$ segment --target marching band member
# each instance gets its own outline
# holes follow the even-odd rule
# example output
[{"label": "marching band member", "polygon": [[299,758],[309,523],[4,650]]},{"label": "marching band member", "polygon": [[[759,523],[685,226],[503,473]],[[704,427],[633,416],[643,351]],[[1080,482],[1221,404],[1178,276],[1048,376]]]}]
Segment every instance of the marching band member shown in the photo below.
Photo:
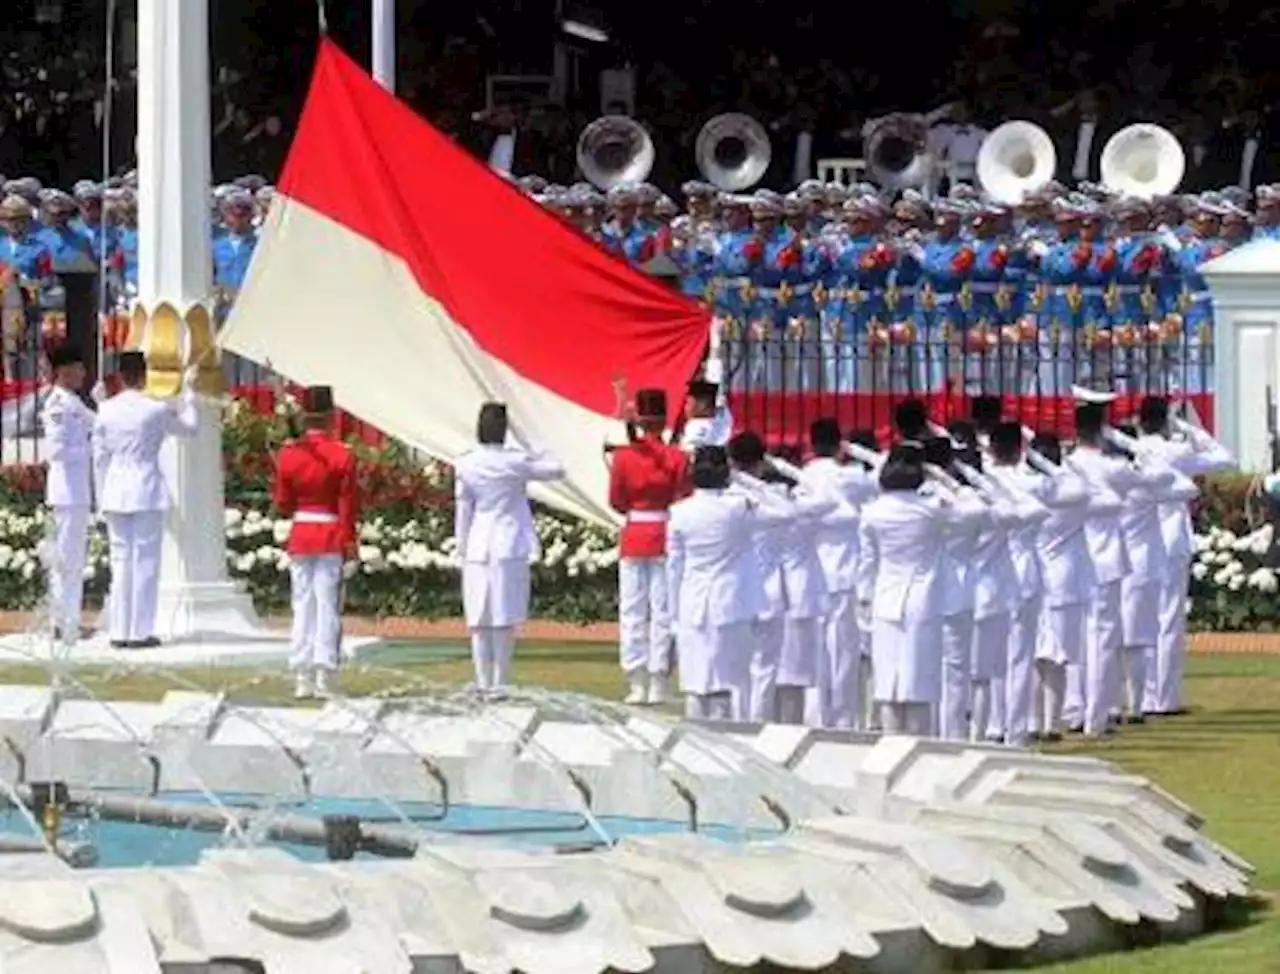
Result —
[{"label": "marching band member", "polygon": [[460,456],[455,466],[455,534],[458,556],[462,564],[462,591],[465,616],[470,635],[477,690],[484,698],[499,699],[505,696],[510,662],[513,654],[516,628],[527,620],[530,591],[530,564],[538,558],[539,546],[527,493],[530,482],[557,480],[565,475],[561,461],[544,451],[506,445],[508,433],[507,409],[503,403],[489,402],[481,405],[477,425],[478,448]]},{"label": "marching band member", "polygon": [[613,451],[610,472],[609,499],[611,507],[626,518],[619,539],[619,644],[622,669],[628,681],[627,704],[660,704],[667,700],[670,663],[670,628],[665,557],[666,524],[671,506],[686,490],[688,457],[683,450],[662,441],[668,413],[665,393],[659,389],[641,389],[636,392],[634,421],[640,435],[631,443]]},{"label": "marching band member", "polygon": [[814,726],[862,729],[864,725],[861,639],[858,627],[856,595],[858,552],[858,520],[861,506],[875,496],[878,487],[860,466],[840,464],[841,431],[834,417],[815,420],[810,429],[810,444],[814,457],[803,469],[800,482],[815,491],[837,495],[841,503],[823,519],[816,546],[826,588],[827,602],[819,662],[808,722]]},{"label": "marching band member", "polygon": [[932,712],[941,695],[941,634],[943,577],[939,573],[949,520],[959,516],[942,497],[920,493],[926,477],[921,447],[902,444],[891,451],[879,473],[880,494],[862,509],[858,571],[859,612],[866,617],[872,632],[874,693],[885,732],[926,736],[931,732]]},{"label": "marching band member", "polygon": [[1040,525],[1037,550],[1044,589],[1042,613],[1035,652],[1036,685],[1035,696],[1036,725],[1042,740],[1060,740],[1068,670],[1083,667],[1087,632],[1088,603],[1097,587],[1095,570],[1086,535],[1091,505],[1088,485],[1084,478],[1062,463],[1061,444],[1051,433],[1034,436],[1026,451],[1028,465],[1045,480],[1044,487],[1034,493],[1049,509],[1049,517]]},{"label": "marching band member", "polygon": [[693,494],[672,505],[667,540],[668,593],[675,626],[681,691],[686,696],[686,715],[692,719],[730,719],[735,693],[741,698],[748,692],[750,664],[755,645],[751,628],[764,609],[765,595],[754,543],[757,530],[772,525],[784,526],[791,515],[729,490],[731,469],[724,446],[699,447],[692,461]]},{"label": "marching band member", "polygon": [[272,500],[281,514],[292,519],[286,550],[289,556],[292,621],[290,667],[296,675],[295,698],[327,697],[333,690],[332,679],[340,664],[343,559],[351,560],[355,553],[358,506],[355,459],[350,449],[329,431],[334,407],[331,388],[317,385],[305,391],[302,436],[282,447],[276,466]]},{"label": "marching band member", "polygon": [[763,506],[774,510],[787,521],[779,526],[764,525],[757,533],[757,547],[765,589],[765,608],[761,616],[750,671],[750,694],[746,708],[735,702],[735,716],[755,720],[774,720],[795,725],[803,721],[805,691],[814,685],[822,654],[823,620],[828,607],[821,564],[816,553],[816,542],[824,518],[834,512],[839,503],[837,497],[808,490],[779,468],[783,460],[766,460],[763,444],[756,434],[748,432],[736,435],[728,447],[736,484]]},{"label": "marching band member", "polygon": [[88,529],[92,500],[91,475],[91,438],[95,420],[95,413],[79,396],[87,375],[83,355],[74,347],[63,345],[51,351],[49,358],[53,383],[41,413],[48,463],[44,501],[52,512],[53,532],[51,557],[48,567],[51,611],[55,639],[74,645],[80,636],[85,564],[88,550]]},{"label": "marching band member", "polygon": [[[1188,502],[1170,499],[1160,505],[1160,516],[1166,551],[1166,564],[1160,582],[1159,629],[1156,650],[1147,671],[1147,682],[1142,708],[1145,714],[1161,715],[1177,713],[1180,708],[1180,683],[1186,644],[1186,602],[1192,556],[1191,541],[1193,532]],[[1168,401],[1158,397],[1149,397],[1140,404],[1138,442],[1144,454],[1155,457],[1186,477],[1198,477],[1233,466],[1233,460],[1228,451],[1205,431],[1177,417],[1170,417]],[[1177,440],[1170,435],[1171,424],[1181,436]]]},{"label": "marching band member", "polygon": [[93,458],[98,508],[105,516],[110,546],[111,586],[109,595],[110,641],[113,648],[152,648],[160,644],[155,634],[161,548],[165,514],[173,500],[160,467],[159,452],[169,435],[194,436],[199,422],[193,390],[198,368],[194,364],[184,373],[181,396],[176,402],[159,401],[144,393],[148,369],[143,353],[134,351],[121,353],[118,366],[123,389],[99,407],[93,431]]}]

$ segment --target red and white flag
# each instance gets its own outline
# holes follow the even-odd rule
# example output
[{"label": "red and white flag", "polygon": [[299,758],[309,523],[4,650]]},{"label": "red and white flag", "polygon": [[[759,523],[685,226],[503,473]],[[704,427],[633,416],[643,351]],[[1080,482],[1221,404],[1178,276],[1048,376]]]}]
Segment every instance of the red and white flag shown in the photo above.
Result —
[{"label": "red and white flag", "polygon": [[615,379],[625,377],[629,388],[661,386],[676,409],[708,339],[709,317],[703,308],[609,254],[531,200],[384,90],[329,40],[320,49],[310,92],[249,273],[219,341],[229,351],[272,367],[297,383],[331,385],[339,407],[408,444],[449,462],[474,445],[477,408],[486,400],[505,401],[515,438],[553,450],[567,466],[565,482],[544,486],[539,498],[566,511],[601,522],[612,520],[600,447],[606,436],[617,437]]}]

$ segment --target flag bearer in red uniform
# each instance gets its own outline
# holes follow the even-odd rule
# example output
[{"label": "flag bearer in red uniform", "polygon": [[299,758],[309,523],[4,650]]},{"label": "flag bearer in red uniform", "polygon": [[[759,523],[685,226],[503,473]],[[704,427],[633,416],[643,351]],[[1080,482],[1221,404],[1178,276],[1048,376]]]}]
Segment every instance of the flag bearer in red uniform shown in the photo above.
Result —
[{"label": "flag bearer in red uniform", "polygon": [[687,453],[664,442],[663,433],[667,423],[666,393],[658,389],[640,389],[635,397],[634,424],[639,433],[630,444],[616,449],[612,455],[609,498],[612,507],[626,518],[620,537],[619,566],[619,610],[620,662],[629,684],[626,704],[660,704],[668,698],[671,628],[668,607],[666,564],[666,531],[670,505],[687,492]]},{"label": "flag bearer in red uniform", "polygon": [[330,387],[310,387],[305,396],[302,437],[285,445],[279,453],[273,495],[277,509],[293,521],[287,544],[290,564],[292,623],[290,664],[297,677],[296,697],[326,696],[331,690],[331,680],[339,664],[344,560],[355,553],[357,515],[356,467],[353,453],[329,431],[334,401]]}]

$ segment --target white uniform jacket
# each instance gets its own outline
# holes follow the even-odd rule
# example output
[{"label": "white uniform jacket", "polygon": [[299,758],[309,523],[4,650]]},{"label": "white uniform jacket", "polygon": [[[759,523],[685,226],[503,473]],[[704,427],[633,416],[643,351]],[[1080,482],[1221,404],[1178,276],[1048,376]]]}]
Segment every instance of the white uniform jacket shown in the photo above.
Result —
[{"label": "white uniform jacket", "polygon": [[59,386],[54,386],[48,394],[41,413],[41,423],[44,433],[44,445],[48,463],[45,502],[51,507],[90,507],[92,503],[92,437],[97,415],[77,395]]},{"label": "white uniform jacket", "polygon": [[764,506],[736,491],[700,489],[672,506],[668,523],[667,556],[669,602],[672,616],[679,626],[697,629],[726,626],[755,620],[764,616],[768,607],[755,544],[758,531],[767,527],[783,528],[795,514],[779,506]]},{"label": "white uniform jacket", "polygon": [[98,509],[105,513],[125,514],[167,511],[173,500],[160,468],[159,455],[165,440],[171,435],[195,435],[199,421],[192,388],[187,384],[180,399],[173,401],[156,399],[136,390],[125,389],[101,404],[97,413],[93,437],[94,467],[98,490]]},{"label": "white uniform jacket", "polygon": [[856,584],[859,543],[858,525],[862,506],[878,495],[878,486],[869,473],[858,466],[843,465],[831,458],[816,458],[803,468],[801,484],[815,494],[833,496],[839,499],[838,505],[824,517],[816,538],[817,554],[822,567],[828,593],[833,595],[853,592]]},{"label": "white uniform jacket", "polygon": [[556,480],[564,476],[564,467],[558,459],[542,451],[494,445],[482,445],[458,458],[455,468],[455,537],[459,559],[464,562],[483,563],[518,560],[533,563],[540,557],[540,547],[535,530],[527,490],[530,482]]}]

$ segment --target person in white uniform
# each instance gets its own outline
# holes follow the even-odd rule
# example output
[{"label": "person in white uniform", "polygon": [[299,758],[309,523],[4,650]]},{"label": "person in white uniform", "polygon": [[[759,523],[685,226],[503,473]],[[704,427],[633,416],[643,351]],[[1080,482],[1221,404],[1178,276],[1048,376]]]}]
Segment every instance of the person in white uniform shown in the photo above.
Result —
[{"label": "person in white uniform", "polygon": [[114,648],[150,648],[160,644],[155,634],[161,549],[165,515],[174,502],[160,467],[160,450],[170,435],[192,436],[196,433],[199,419],[194,400],[195,365],[184,375],[181,395],[175,402],[156,399],[144,393],[148,368],[142,352],[123,352],[118,363],[123,389],[100,405],[93,431],[93,453],[98,505],[107,523],[111,577],[109,597],[110,642]]},{"label": "person in white uniform", "polygon": [[749,704],[744,708],[735,701],[734,718],[794,724],[803,722],[805,690],[814,685],[822,656],[822,626],[828,605],[824,578],[815,545],[825,517],[836,510],[838,498],[814,492],[790,477],[791,472],[778,469],[785,461],[766,458],[763,443],[755,433],[743,432],[731,439],[729,449],[734,485],[787,521],[781,526],[762,526],[757,538],[767,610],[757,622],[757,641],[750,668]]},{"label": "person in white uniform", "polygon": [[1110,448],[1132,463],[1139,464],[1146,473],[1158,473],[1162,480],[1129,489],[1119,518],[1130,560],[1130,570],[1121,583],[1121,639],[1120,670],[1123,692],[1120,699],[1113,704],[1112,714],[1136,723],[1144,721],[1142,709],[1148,657],[1154,655],[1158,639],[1160,584],[1168,564],[1159,510],[1161,504],[1179,500],[1184,504],[1199,494],[1194,484],[1153,458],[1143,456],[1134,429],[1105,430]]},{"label": "person in white uniform", "polygon": [[53,534],[49,546],[48,571],[51,619],[55,639],[73,645],[80,636],[84,578],[92,497],[91,436],[96,419],[94,411],[79,396],[87,376],[83,355],[71,346],[63,345],[52,350],[49,356],[53,382],[40,414],[48,465],[44,500],[51,511]]},{"label": "person in white uniform", "polygon": [[971,698],[974,619],[974,583],[976,575],[968,569],[973,561],[980,533],[990,520],[989,508],[975,489],[954,478],[954,444],[948,436],[937,436],[924,442],[926,463],[939,472],[921,491],[943,496],[959,510],[970,512],[974,516],[949,525],[944,550],[937,569],[941,580],[942,615],[942,688],[936,728],[937,736],[949,740],[968,740]]},{"label": "person in white uniform", "polygon": [[1039,526],[1037,550],[1043,587],[1042,610],[1035,651],[1036,683],[1034,693],[1035,729],[1042,741],[1060,741],[1068,668],[1083,666],[1088,606],[1096,587],[1093,561],[1086,541],[1086,527],[1091,509],[1087,481],[1062,463],[1061,444],[1053,434],[1037,434],[1031,441],[1026,452],[1028,464],[1045,482],[1034,493],[1049,509],[1049,517]]},{"label": "person in white uniform", "polygon": [[726,447],[732,434],[734,420],[721,386],[716,382],[705,379],[697,379],[689,384],[684,423],[678,438],[679,444],[691,453],[703,446],[717,446]]},{"label": "person in white uniform", "polygon": [[816,553],[821,566],[827,597],[827,608],[823,626],[822,649],[815,674],[813,715],[810,724],[860,730],[865,726],[862,672],[862,640],[858,625],[855,587],[858,555],[858,531],[860,508],[878,493],[877,484],[861,465],[841,463],[841,431],[835,418],[820,418],[811,425],[809,440],[814,457],[802,470],[800,483],[814,491],[838,498],[838,505],[824,517],[816,540]]},{"label": "person in white uniform", "polygon": [[[1156,650],[1149,665],[1142,709],[1144,714],[1157,716],[1179,713],[1181,708],[1181,678],[1186,649],[1187,600],[1192,551],[1192,528],[1189,505],[1185,501],[1171,500],[1160,505],[1160,515],[1166,550],[1166,565],[1160,584],[1159,628]],[[1147,397],[1139,407],[1140,448],[1187,477],[1198,477],[1235,466],[1230,453],[1206,431],[1170,414],[1168,401],[1158,397]]]},{"label": "person in white uniform", "polygon": [[455,538],[462,569],[463,607],[470,636],[477,691],[482,697],[499,699],[505,696],[517,627],[527,620],[530,595],[530,566],[540,554],[527,488],[531,482],[557,480],[564,476],[563,463],[545,451],[507,445],[508,425],[506,405],[491,401],[481,406],[477,424],[478,447],[460,456],[455,465]]},{"label": "person in white uniform", "polygon": [[1023,460],[1024,435],[1020,424],[1002,421],[992,429],[989,436],[990,476],[1008,491],[1010,500],[1019,510],[1018,524],[1010,533],[1010,552],[1018,583],[1018,600],[1012,619],[1003,685],[1004,703],[1002,710],[1003,724],[999,727],[1004,743],[1016,746],[1026,746],[1035,731],[1033,716],[1035,656],[1043,607],[1043,583],[1038,552],[1040,527],[1050,517],[1050,510],[1040,497],[1042,487],[1052,483],[1032,473]]},{"label": "person in white uniform", "polygon": [[1086,392],[1076,411],[1077,447],[1067,461],[1089,484],[1092,508],[1086,530],[1097,585],[1089,614],[1084,665],[1076,678],[1068,671],[1067,718],[1072,727],[1078,727],[1088,736],[1100,736],[1108,731],[1110,711],[1119,701],[1120,679],[1118,654],[1123,641],[1122,581],[1132,568],[1120,519],[1125,499],[1131,490],[1156,482],[1170,482],[1163,473],[1147,474],[1124,459],[1103,452],[1107,402],[1115,396]]},{"label": "person in white uniform", "polygon": [[943,579],[939,572],[949,519],[954,515],[945,499],[920,493],[925,480],[922,448],[904,444],[893,449],[880,471],[880,495],[862,509],[857,589],[860,612],[871,620],[874,690],[884,732],[928,736],[932,727],[932,712],[941,694],[941,635]]},{"label": "person in white uniform", "polygon": [[694,455],[692,467],[693,494],[673,505],[668,525],[667,562],[672,615],[675,623],[680,685],[686,697],[686,715],[692,719],[730,719],[734,695],[747,692],[750,664],[757,643],[752,626],[763,614],[766,598],[755,546],[758,530],[769,525],[784,527],[791,517],[730,489],[730,467],[727,452],[723,447],[701,447]]}]

